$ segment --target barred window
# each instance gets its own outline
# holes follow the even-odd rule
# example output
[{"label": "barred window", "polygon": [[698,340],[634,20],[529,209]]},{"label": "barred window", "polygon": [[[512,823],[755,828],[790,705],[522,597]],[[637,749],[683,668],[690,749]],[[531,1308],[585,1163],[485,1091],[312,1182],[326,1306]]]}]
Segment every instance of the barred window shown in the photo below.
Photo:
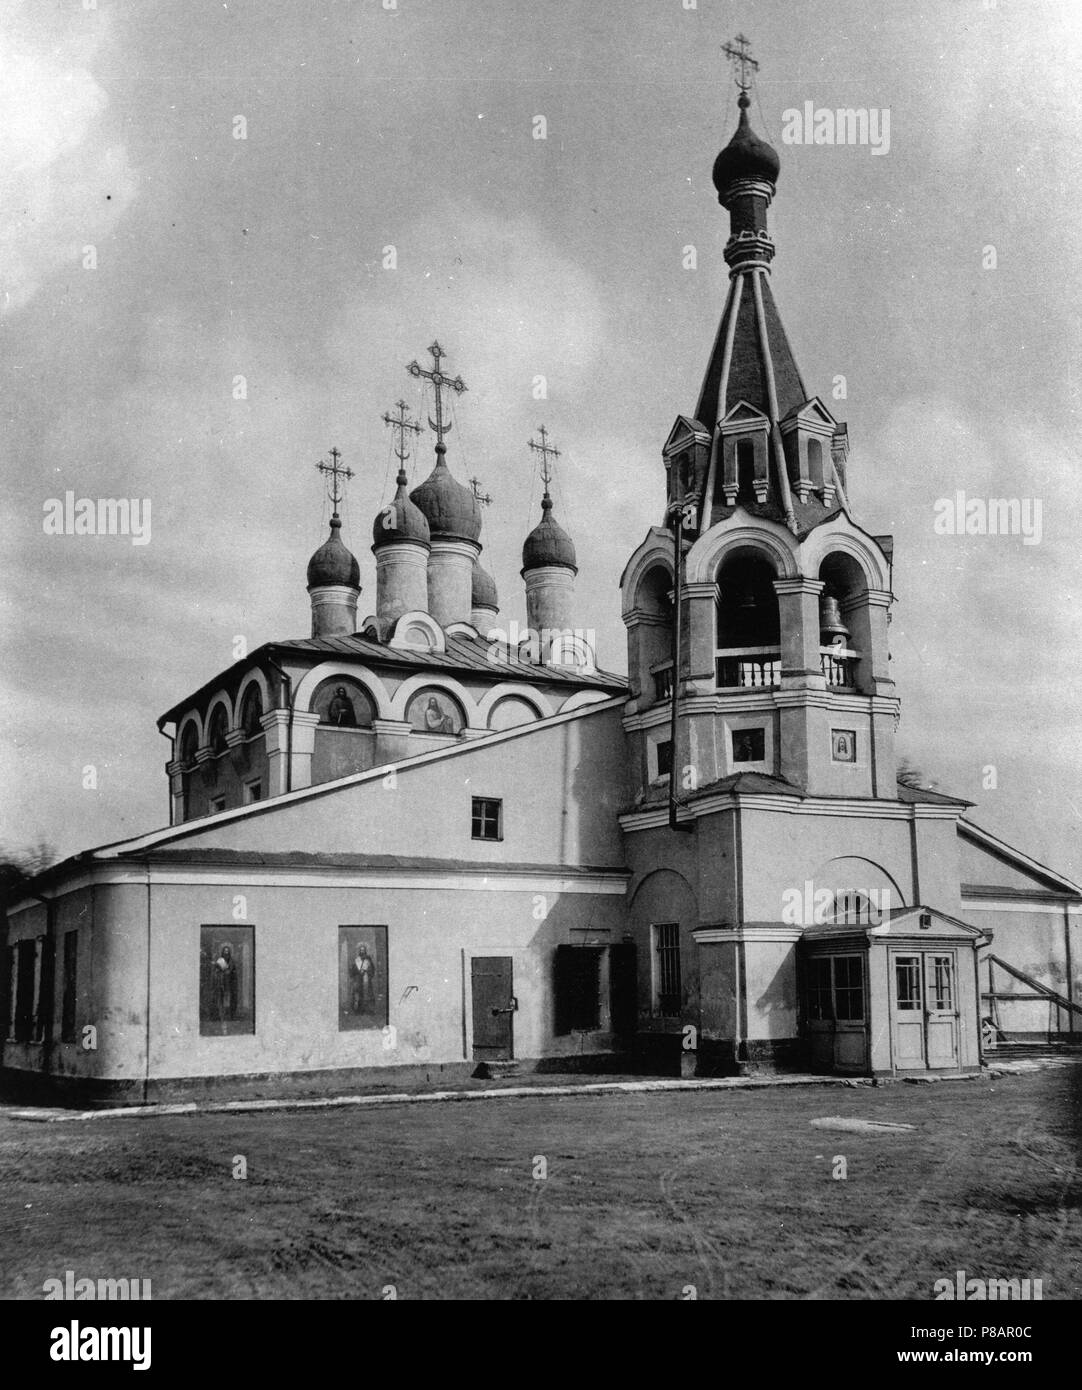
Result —
[{"label": "barred window", "polygon": [[678,923],[663,923],[653,925],[655,970],[654,975],[654,996],[655,1012],[662,1016],[680,1016],[682,1002],[679,931]]}]

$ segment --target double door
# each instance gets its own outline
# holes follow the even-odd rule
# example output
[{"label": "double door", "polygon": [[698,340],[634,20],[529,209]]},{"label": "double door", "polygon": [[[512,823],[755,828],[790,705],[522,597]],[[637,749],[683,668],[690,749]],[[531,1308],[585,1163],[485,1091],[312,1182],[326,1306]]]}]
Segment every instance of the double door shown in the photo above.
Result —
[{"label": "double door", "polygon": [[891,954],[891,1002],[894,1068],[901,1071],[944,1070],[958,1068],[959,1024],[956,953],[952,951],[912,951],[900,950]]}]

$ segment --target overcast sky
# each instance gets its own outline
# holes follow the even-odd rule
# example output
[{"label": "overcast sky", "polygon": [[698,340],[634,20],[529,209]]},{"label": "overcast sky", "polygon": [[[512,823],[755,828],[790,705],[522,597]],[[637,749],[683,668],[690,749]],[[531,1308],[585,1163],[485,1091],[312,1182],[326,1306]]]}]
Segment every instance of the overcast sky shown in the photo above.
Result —
[{"label": "overcast sky", "polygon": [[[449,460],[460,480],[476,474],[496,500],[485,514],[486,555],[506,616],[525,622],[518,549],[539,513],[539,485],[526,442],[544,421],[561,452],[556,512],[579,546],[578,621],[597,630],[602,665],[627,669],[617,586],[622,566],[664,504],[660,448],[676,413],[693,411],[726,289],[726,222],[710,180],[712,161],[735,127],[735,91],[719,45],[743,30],[762,61],[752,123],[777,146],[783,164],[771,219],[778,248],[772,285],[807,385],[850,425],[850,497],[865,528],[897,538],[892,656],[903,710],[899,748],[944,790],[979,802],[976,819],[1038,858],[1082,879],[1077,411],[1082,222],[1078,216],[1082,7],[1074,0],[802,0],[802,4],[675,0],[388,0],[38,0],[0,0],[0,319],[4,436],[3,843],[14,848],[44,837],[64,854],[165,823],[167,754],[155,718],[232,661],[233,645],[309,635],[306,560],[327,533],[316,460],[335,444],[354,471],[344,535],[362,563],[361,614],[375,610],[370,521],[393,483],[383,414],[402,395],[417,414],[423,400],[403,368],[437,336],[470,389],[457,403]],[[150,499],[152,539],[44,535],[43,504],[70,489],[78,496]],[[784,111],[805,104],[890,109],[890,149],[782,144]],[[954,494],[1041,500],[1043,537],[935,535],[935,501]],[[430,469],[430,435],[412,480]]]}]

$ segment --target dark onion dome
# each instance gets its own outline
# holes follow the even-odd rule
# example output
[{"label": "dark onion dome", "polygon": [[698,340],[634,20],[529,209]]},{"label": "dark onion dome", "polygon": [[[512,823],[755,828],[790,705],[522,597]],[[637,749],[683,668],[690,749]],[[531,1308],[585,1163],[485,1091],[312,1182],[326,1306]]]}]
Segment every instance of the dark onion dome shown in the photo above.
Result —
[{"label": "dark onion dome", "polygon": [[741,179],[762,179],[775,184],[780,170],[780,160],[774,148],[753,132],[747,119],[747,109],[750,104],[749,98],[742,92],[739,99],[740,115],[737,129],[727,146],[718,155],[713,166],[713,181],[720,197],[734,181]]},{"label": "dark onion dome", "polygon": [[546,566],[561,566],[577,572],[575,547],[571,539],[551,516],[553,504],[551,498],[547,492],[542,501],[542,519],[526,539],[522,553],[523,572]]},{"label": "dark onion dome", "polygon": [[474,609],[483,608],[498,611],[498,594],[494,579],[482,568],[478,562],[474,561],[472,571],[472,605]]},{"label": "dark onion dome", "polygon": [[407,477],[404,470],[400,470],[397,477],[397,490],[392,502],[380,510],[373,522],[373,550],[395,543],[412,542],[428,545],[430,541],[430,529],[424,514],[410,499],[407,489]]},{"label": "dark onion dome", "polygon": [[360,571],[358,561],[340,539],[341,522],[336,512],[330,519],[330,535],[326,542],[312,555],[307,568],[307,585],[309,589],[329,585],[346,585],[360,589]]},{"label": "dark onion dome", "polygon": [[443,445],[436,445],[437,462],[430,476],[410,494],[410,499],[420,510],[427,522],[432,537],[463,539],[476,542],[479,538],[481,530],[480,510],[473,492],[456,481],[445,463]]}]

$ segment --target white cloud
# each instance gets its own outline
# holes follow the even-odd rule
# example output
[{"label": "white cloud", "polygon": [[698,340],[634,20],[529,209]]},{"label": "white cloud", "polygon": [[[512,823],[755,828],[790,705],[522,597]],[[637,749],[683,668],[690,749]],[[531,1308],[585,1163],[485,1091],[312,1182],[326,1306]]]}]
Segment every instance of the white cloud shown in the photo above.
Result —
[{"label": "white cloud", "polygon": [[93,28],[70,22],[59,29],[36,13],[32,25],[26,7],[7,5],[0,14],[0,198],[6,214],[0,237],[0,276],[4,289],[0,315],[9,314],[30,302],[48,276],[65,265],[79,265],[83,246],[96,245],[109,235],[136,195],[136,180],[123,145],[104,137],[100,123],[109,98],[89,68],[103,41],[107,20],[96,16]]}]

